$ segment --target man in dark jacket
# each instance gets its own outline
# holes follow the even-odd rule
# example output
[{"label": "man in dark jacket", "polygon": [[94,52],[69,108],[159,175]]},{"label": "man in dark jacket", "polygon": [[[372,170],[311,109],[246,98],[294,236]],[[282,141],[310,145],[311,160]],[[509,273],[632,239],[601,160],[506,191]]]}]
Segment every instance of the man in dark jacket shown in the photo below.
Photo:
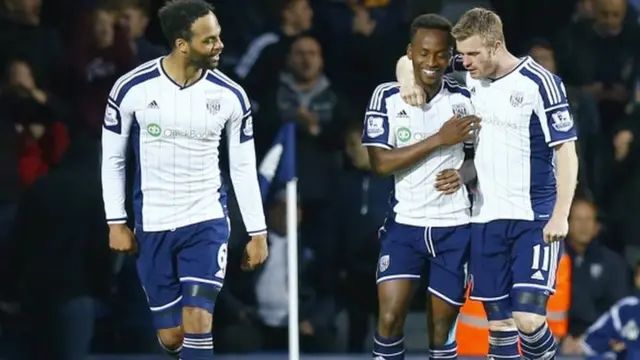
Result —
[{"label": "man in dark jacket", "polygon": [[98,144],[78,137],[74,142],[63,162],[58,168],[36,182],[25,194],[18,207],[11,256],[11,274],[4,279],[13,279],[8,292],[20,304],[25,323],[32,343],[28,344],[34,359],[68,360],[87,359],[93,331],[94,299],[105,294],[109,284],[108,277],[110,273],[107,231],[101,195]]}]

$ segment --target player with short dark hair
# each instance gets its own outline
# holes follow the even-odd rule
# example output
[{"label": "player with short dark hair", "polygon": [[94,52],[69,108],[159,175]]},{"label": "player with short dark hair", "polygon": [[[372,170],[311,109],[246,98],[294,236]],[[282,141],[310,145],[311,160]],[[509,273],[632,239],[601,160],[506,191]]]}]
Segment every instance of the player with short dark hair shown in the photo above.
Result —
[{"label": "player with short dark hair", "polygon": [[404,359],[403,326],[415,289],[416,282],[429,267],[428,289],[431,295],[428,304],[430,358],[451,358],[457,356],[456,342],[447,342],[450,329],[464,300],[466,277],[464,267],[468,257],[470,205],[466,188],[453,184],[439,192],[439,177],[444,175],[460,178],[456,169],[461,169],[466,158],[463,141],[470,140],[479,126],[477,118],[473,116],[469,92],[444,75],[452,53],[451,24],[445,19],[433,13],[416,17],[411,27],[411,42],[407,48],[407,56],[411,59],[416,80],[428,95],[429,102],[422,108],[408,106],[401,98],[398,83],[385,83],[376,88],[367,109],[363,134],[363,145],[367,146],[373,171],[381,175],[393,175],[395,180],[393,215],[387,219],[380,231],[381,248],[377,272],[379,303],[379,316],[373,351],[374,359],[396,360]]},{"label": "player with short dark hair", "polygon": [[[163,30],[173,49],[169,55],[145,63],[119,78],[114,85],[107,101],[102,138],[102,181],[105,210],[110,229],[110,246],[113,250],[130,253],[138,252],[137,269],[152,312],[160,343],[168,353],[184,360],[209,359],[213,356],[212,315],[217,295],[223,285],[226,270],[227,244],[230,228],[219,166],[218,149],[223,130],[226,134],[228,144],[230,175],[244,222],[251,239],[246,247],[244,267],[250,270],[267,258],[266,228],[257,174],[250,103],[244,90],[216,68],[223,48],[220,26],[211,6],[203,0],[172,0],[158,12]],[[126,152],[130,143],[134,153],[135,178],[132,195],[135,223],[135,234],[126,226],[125,185]]]}]

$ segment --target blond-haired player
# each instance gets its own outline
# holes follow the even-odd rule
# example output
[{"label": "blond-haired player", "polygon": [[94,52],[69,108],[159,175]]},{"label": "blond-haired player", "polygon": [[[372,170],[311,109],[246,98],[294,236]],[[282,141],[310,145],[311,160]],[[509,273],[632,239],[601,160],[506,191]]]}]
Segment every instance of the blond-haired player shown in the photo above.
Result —
[{"label": "blond-haired player", "polygon": [[[506,49],[500,16],[487,9],[475,8],[466,12],[452,30],[459,53],[451,64],[454,70],[466,72],[466,86],[470,91],[476,114],[484,123],[476,141],[475,165],[478,179],[478,193],[475,198],[472,213],[472,232],[469,268],[472,276],[471,298],[484,302],[490,329],[489,356],[496,359],[518,358],[517,340],[519,336],[524,357],[530,359],[551,359],[557,350],[555,340],[546,323],[546,305],[549,295],[554,292],[556,268],[562,252],[561,242],[568,230],[567,220],[576,184],[578,165],[574,142],[577,138],[564,86],[560,78],[547,71],[529,57],[517,58]],[[422,105],[424,96],[419,88],[415,86],[410,62],[403,57],[398,64],[397,73],[403,99],[413,105]]]}]

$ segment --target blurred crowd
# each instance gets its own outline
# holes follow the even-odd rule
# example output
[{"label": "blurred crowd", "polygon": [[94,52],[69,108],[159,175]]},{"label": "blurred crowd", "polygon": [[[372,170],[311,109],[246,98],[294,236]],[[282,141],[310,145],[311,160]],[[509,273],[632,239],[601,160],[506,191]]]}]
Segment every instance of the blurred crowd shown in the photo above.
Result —
[{"label": "blurred crowd", "polygon": [[[465,10],[477,6],[492,8],[502,16],[508,48],[515,54],[528,55],[564,79],[579,132],[580,173],[578,195],[570,219],[570,235],[565,243],[571,260],[571,302],[564,352],[573,353],[575,339],[619,298],[636,292],[640,286],[640,133],[640,0],[428,0],[213,0],[225,43],[221,70],[241,84],[252,100],[258,160],[265,155],[283,121],[297,122],[297,173],[299,181],[299,284],[301,348],[306,352],[362,352],[367,348],[377,304],[374,280],[378,248],[377,231],[386,216],[393,179],[376,177],[370,172],[367,152],[360,144],[363,110],[376,84],[395,79],[395,62],[405,52],[412,18],[426,12],[440,13],[454,22]],[[162,37],[155,14],[163,1],[125,0],[0,0],[0,193],[0,353],[37,351],[83,354],[88,347],[99,353],[151,353],[159,351],[144,296],[135,274],[135,258],[110,254],[102,203],[99,170],[100,131],[108,92],[117,78],[139,64],[167,53],[170,47]],[[270,258],[260,270],[246,274],[238,268],[246,237],[231,188],[227,189],[232,227],[226,282],[215,309],[216,352],[285,351],[287,342],[286,209],[282,193],[276,190],[265,207],[269,230]],[[424,303],[419,295],[414,309],[419,313]],[[33,358],[52,359],[51,355],[32,354]]]}]

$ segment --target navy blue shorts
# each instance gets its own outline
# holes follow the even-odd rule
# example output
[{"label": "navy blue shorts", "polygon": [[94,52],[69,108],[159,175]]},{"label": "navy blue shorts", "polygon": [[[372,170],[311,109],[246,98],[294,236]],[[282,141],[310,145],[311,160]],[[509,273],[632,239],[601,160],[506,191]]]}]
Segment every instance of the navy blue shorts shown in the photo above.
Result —
[{"label": "navy blue shorts", "polygon": [[377,275],[377,283],[400,279],[412,279],[419,280],[427,267],[429,270],[428,289],[432,294],[453,305],[461,306],[464,302],[467,275],[465,269],[468,258],[469,251],[470,229],[469,225],[465,225],[449,227],[419,227],[401,224],[389,219],[380,231],[381,249],[378,264]]},{"label": "navy blue shorts", "polygon": [[521,288],[551,294],[555,292],[556,272],[563,250],[561,241],[548,244],[544,242],[543,231],[546,221],[542,220],[533,221],[519,220],[496,220],[488,223],[471,225],[472,233],[471,239],[469,268],[472,278],[471,299],[481,301],[496,301],[508,298],[512,290]]},{"label": "navy blue shorts", "polygon": [[183,284],[191,283],[212,288],[213,291],[218,291],[223,287],[227,258],[227,243],[230,230],[227,218],[206,221],[169,231],[147,232],[136,229],[136,236],[139,246],[137,268],[141,283],[146,294],[149,306],[153,314],[156,327],[160,329],[175,327],[181,325],[181,314],[183,306],[199,307],[212,311],[214,305],[212,300],[183,293]]}]

